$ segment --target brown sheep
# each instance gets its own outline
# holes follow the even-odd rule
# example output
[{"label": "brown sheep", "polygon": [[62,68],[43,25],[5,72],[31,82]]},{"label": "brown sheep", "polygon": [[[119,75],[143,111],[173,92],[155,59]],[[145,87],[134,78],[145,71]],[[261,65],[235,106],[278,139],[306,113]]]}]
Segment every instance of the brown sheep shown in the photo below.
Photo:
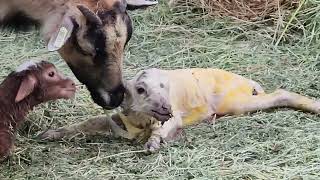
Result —
[{"label": "brown sheep", "polygon": [[80,82],[85,84],[95,102],[102,107],[108,109],[112,109],[118,106],[122,102],[125,91],[122,82],[122,66],[124,49],[132,34],[132,23],[126,9],[133,9],[152,5],[157,3],[156,1],[138,0],[39,0],[0,0],[0,24],[9,23],[13,23],[9,21],[17,15],[23,15],[35,21],[39,22],[42,28],[42,33],[50,51],[57,50],[62,57],[66,62]]},{"label": "brown sheep", "polygon": [[33,107],[41,103],[62,98],[67,99],[74,96],[76,89],[74,82],[70,79],[66,78],[56,70],[53,64],[44,61],[36,63],[32,62],[28,62],[18,67],[16,71],[9,74],[1,84],[0,87],[0,112],[1,116],[0,123],[0,161],[3,160],[9,156],[13,147],[15,136],[15,132],[24,121],[25,117],[29,111],[33,109]]}]

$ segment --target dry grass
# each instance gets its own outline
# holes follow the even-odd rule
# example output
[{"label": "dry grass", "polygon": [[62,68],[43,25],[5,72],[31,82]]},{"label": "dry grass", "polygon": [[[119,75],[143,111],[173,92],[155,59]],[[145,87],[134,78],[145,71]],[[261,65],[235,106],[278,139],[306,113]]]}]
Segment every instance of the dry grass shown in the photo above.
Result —
[{"label": "dry grass", "polygon": [[[193,179],[320,179],[320,120],[318,115],[284,109],[235,117],[224,117],[214,125],[202,124],[186,129],[187,138],[171,144],[152,155],[141,153],[142,145],[111,137],[77,137],[56,142],[43,142],[33,138],[39,133],[48,128],[55,128],[80,121],[102,113],[101,109],[93,104],[87,91],[82,87],[74,100],[51,102],[40,106],[30,113],[28,121],[20,131],[16,143],[18,149],[10,160],[0,165],[0,179]],[[188,67],[215,67],[227,69],[258,81],[269,91],[281,86],[289,90],[320,99],[320,70],[319,11],[320,5],[315,5],[297,12],[290,24],[286,21],[278,27],[260,22],[243,22],[206,18],[201,12],[181,11],[171,11],[165,3],[161,2],[159,6],[143,11],[132,12],[135,28],[134,35],[126,51],[125,74],[129,77],[141,69],[152,67],[159,67],[168,69]],[[5,76],[19,64],[30,57],[47,58],[67,74],[74,77],[66,65],[56,53],[47,53],[38,31],[20,32],[5,29],[0,32],[0,76]],[[281,41],[275,45],[281,33]]]},{"label": "dry grass", "polygon": [[205,11],[211,15],[224,17],[227,16],[239,19],[245,20],[249,20],[253,21],[260,20],[267,18],[269,18],[287,13],[291,10],[296,8],[299,4],[299,0],[170,0],[170,4],[173,6],[178,6],[178,8],[185,7],[189,7],[195,9],[199,8]]}]

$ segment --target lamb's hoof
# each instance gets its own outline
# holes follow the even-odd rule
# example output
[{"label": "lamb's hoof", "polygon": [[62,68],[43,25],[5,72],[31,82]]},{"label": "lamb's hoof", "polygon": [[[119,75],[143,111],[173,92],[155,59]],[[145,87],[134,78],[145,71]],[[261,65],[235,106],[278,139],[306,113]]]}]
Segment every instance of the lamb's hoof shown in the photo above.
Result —
[{"label": "lamb's hoof", "polygon": [[41,140],[55,140],[62,139],[64,135],[64,132],[63,134],[62,129],[58,129],[54,130],[55,129],[51,129],[47,130],[38,135],[37,138]]},{"label": "lamb's hoof", "polygon": [[3,153],[5,154],[0,154],[0,163],[5,161],[9,159],[9,158],[12,154],[12,151],[8,150],[8,152]]},{"label": "lamb's hoof", "polygon": [[318,101],[317,100],[314,104],[314,108],[315,107],[314,113],[319,114],[320,114],[320,102]]},{"label": "lamb's hoof", "polygon": [[160,140],[155,139],[151,139],[146,143],[145,143],[144,147],[147,151],[152,153],[160,149]]},{"label": "lamb's hoof", "polygon": [[5,161],[9,159],[9,156],[1,156],[0,154],[0,163]]}]

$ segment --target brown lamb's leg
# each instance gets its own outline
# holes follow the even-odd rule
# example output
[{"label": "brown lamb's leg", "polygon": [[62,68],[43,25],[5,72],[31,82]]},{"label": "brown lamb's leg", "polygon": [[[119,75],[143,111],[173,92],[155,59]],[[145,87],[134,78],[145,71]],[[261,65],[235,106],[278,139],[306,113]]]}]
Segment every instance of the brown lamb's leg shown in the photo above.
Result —
[{"label": "brown lamb's leg", "polygon": [[6,159],[12,152],[14,141],[14,134],[7,130],[0,132],[0,162]]}]

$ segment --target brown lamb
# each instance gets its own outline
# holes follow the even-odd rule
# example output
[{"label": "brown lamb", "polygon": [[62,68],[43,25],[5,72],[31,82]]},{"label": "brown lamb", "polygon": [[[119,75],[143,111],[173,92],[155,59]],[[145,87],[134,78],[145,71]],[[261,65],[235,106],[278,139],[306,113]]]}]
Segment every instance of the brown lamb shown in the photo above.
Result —
[{"label": "brown lamb", "polygon": [[9,74],[1,84],[0,87],[0,112],[1,116],[0,121],[0,161],[6,159],[11,153],[14,143],[16,131],[19,127],[23,123],[28,112],[34,108],[38,104],[52,100],[56,100],[61,98],[68,99],[74,96],[76,88],[74,82],[70,79],[65,77],[57,71],[54,65],[45,61],[37,62],[29,61],[17,68],[17,70]]}]

